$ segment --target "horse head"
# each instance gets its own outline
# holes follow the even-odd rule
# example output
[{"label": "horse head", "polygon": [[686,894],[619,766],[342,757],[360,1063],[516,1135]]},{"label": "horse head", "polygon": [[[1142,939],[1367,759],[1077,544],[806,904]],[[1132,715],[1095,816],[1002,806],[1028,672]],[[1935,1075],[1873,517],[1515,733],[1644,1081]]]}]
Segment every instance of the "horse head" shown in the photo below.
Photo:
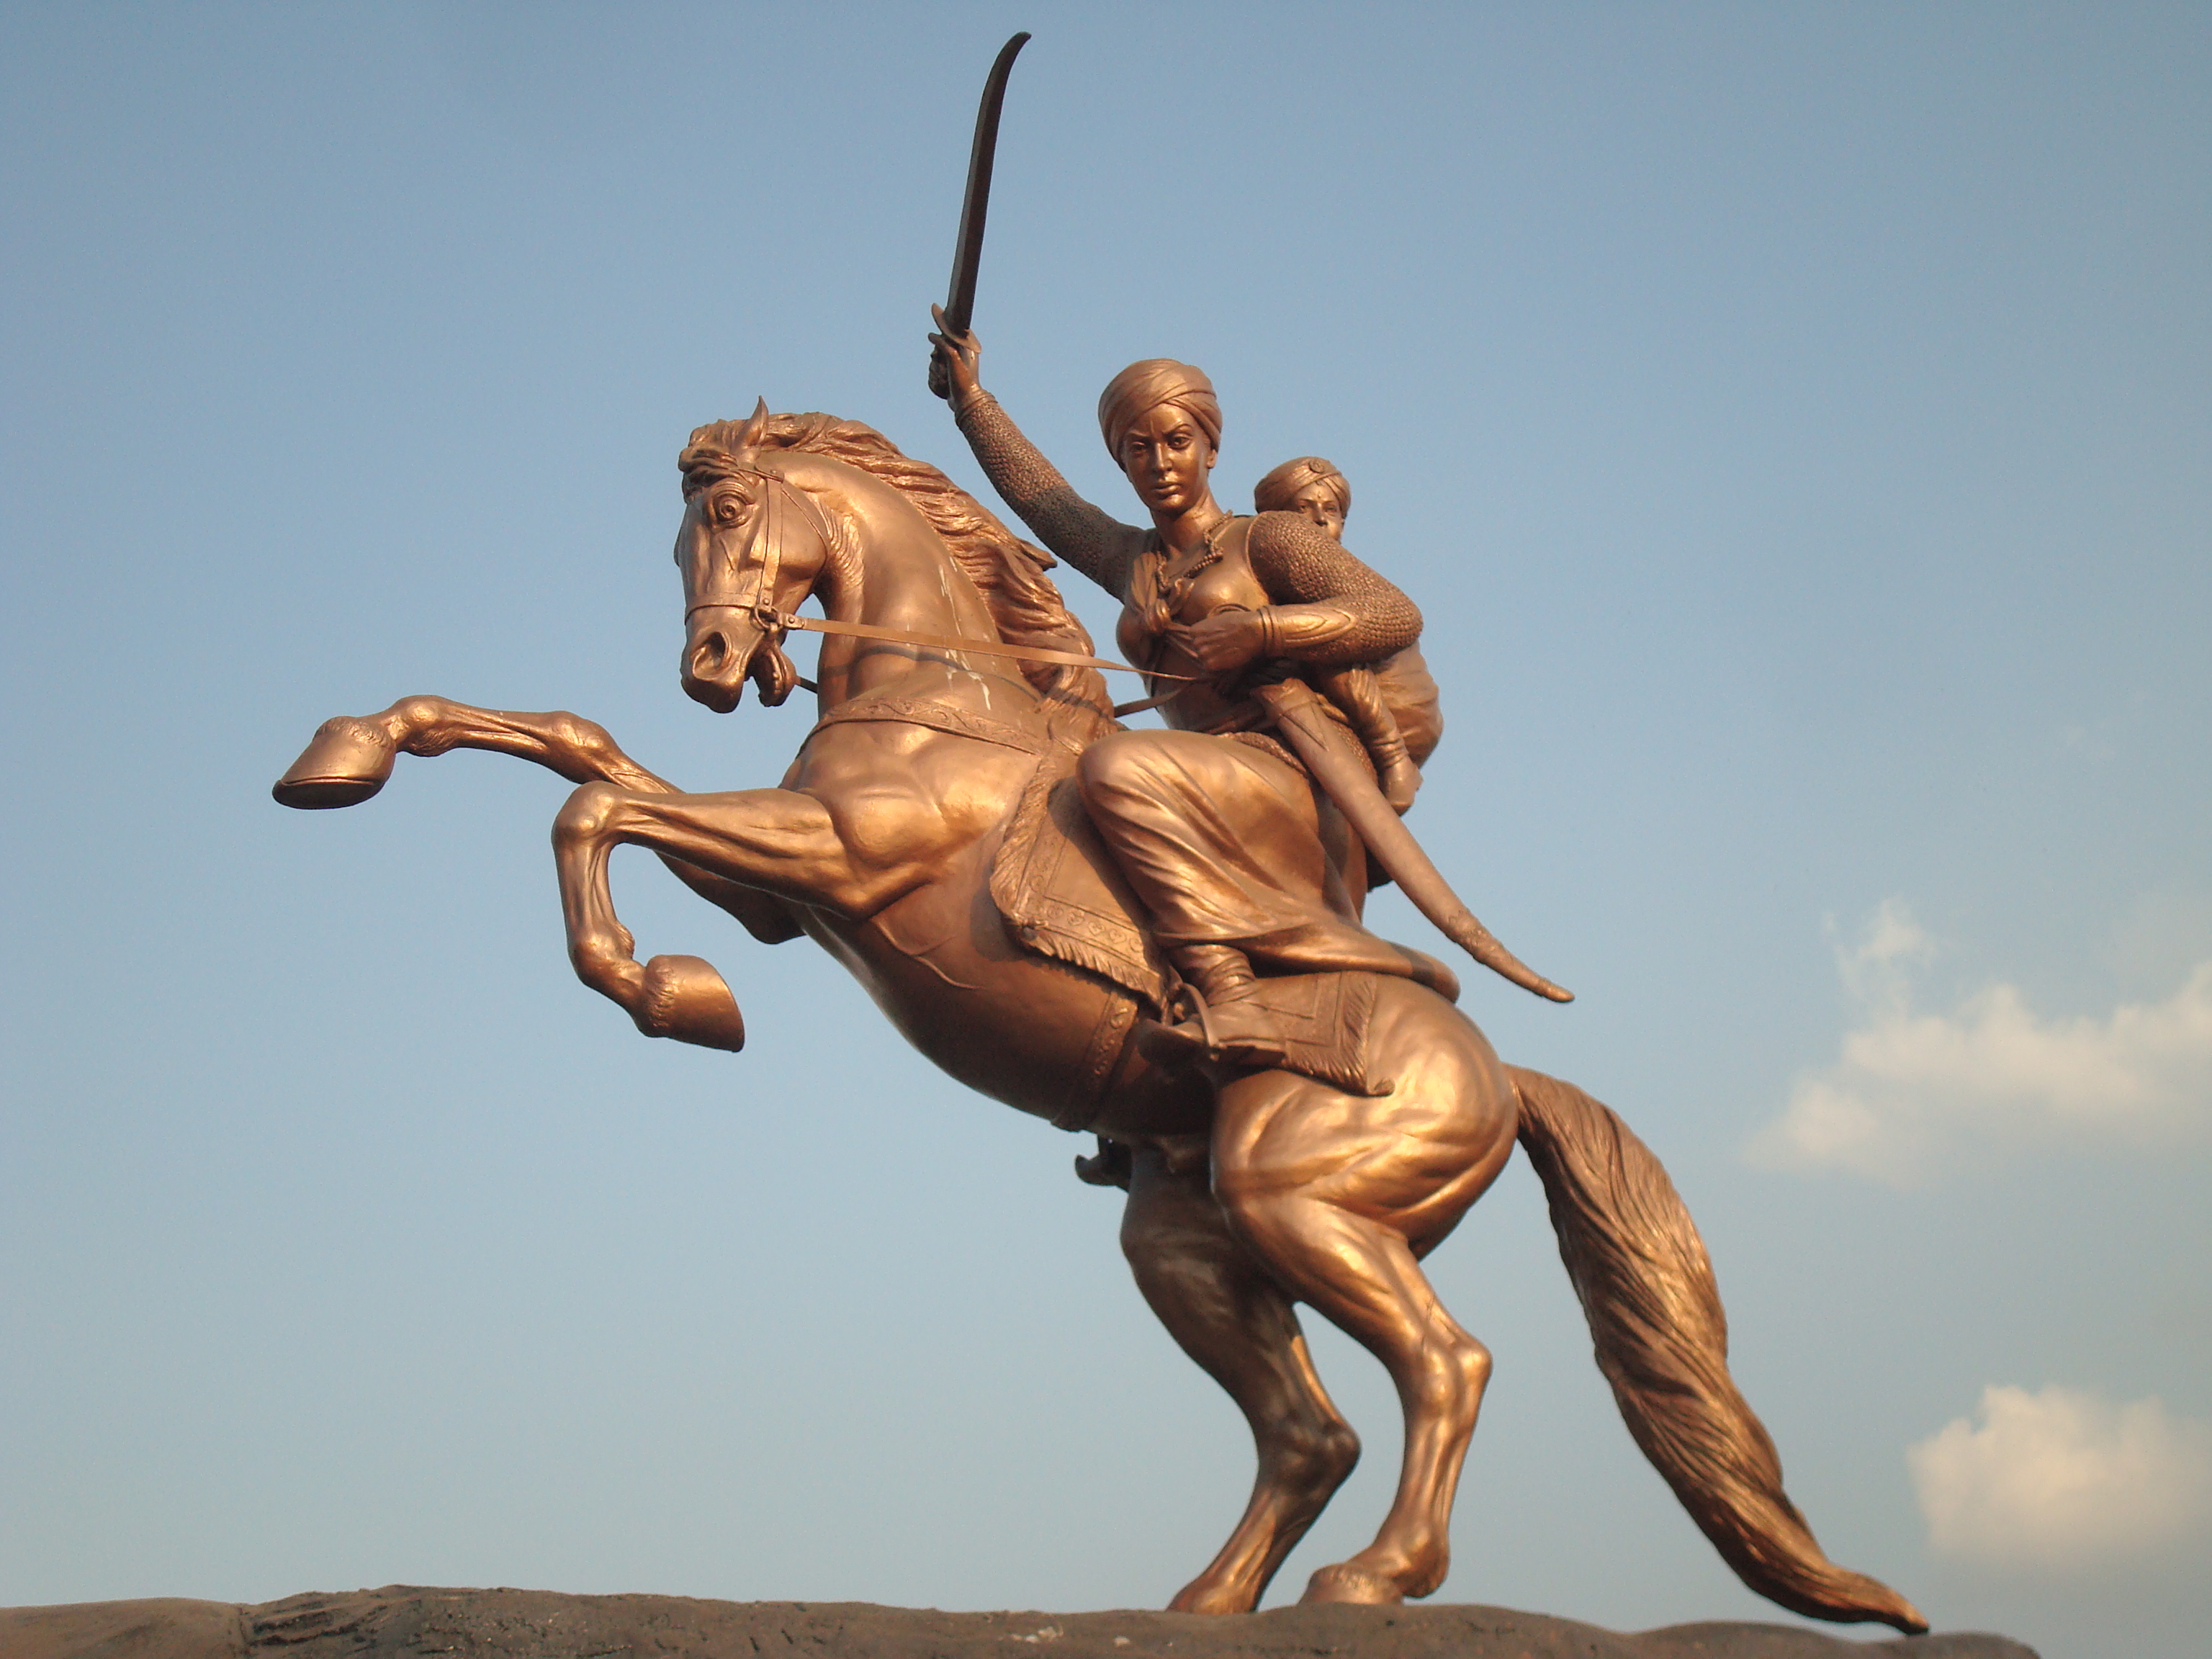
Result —
[{"label": "horse head", "polygon": [[734,710],[748,678],[755,684],[763,706],[779,706],[799,683],[799,672],[781,647],[788,617],[811,591],[829,560],[830,535],[816,504],[781,475],[778,453],[761,449],[769,416],[763,399],[749,421],[699,428],[680,458],[686,508],[673,553],[685,583],[686,633],[680,677],[685,694],[719,714]]}]

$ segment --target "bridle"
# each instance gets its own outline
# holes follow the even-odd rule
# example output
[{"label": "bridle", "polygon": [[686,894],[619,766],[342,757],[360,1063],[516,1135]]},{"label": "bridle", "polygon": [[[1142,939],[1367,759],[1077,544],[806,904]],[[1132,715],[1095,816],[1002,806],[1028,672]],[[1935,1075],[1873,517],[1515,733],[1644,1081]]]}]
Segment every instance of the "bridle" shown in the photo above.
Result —
[{"label": "bridle", "polygon": [[[783,479],[763,471],[724,476],[753,479],[758,483],[757,512],[751,514],[745,550],[734,556],[724,551],[720,544],[731,531],[716,526],[708,527],[714,550],[722,564],[734,574],[743,575],[752,546],[766,544],[757,564],[753,565],[750,594],[747,598],[695,602],[686,609],[687,628],[693,616],[702,611],[725,609],[746,612],[763,633],[782,634],[790,623],[774,604],[782,558],[780,503],[781,494],[793,489]],[[830,539],[827,527],[811,502],[801,497],[799,506],[826,546]]]}]

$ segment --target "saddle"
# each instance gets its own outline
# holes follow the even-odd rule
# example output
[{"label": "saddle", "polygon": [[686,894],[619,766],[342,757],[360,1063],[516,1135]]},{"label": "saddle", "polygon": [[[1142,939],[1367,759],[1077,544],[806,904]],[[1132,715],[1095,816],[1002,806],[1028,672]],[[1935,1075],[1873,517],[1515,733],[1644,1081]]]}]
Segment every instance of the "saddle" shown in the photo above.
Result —
[{"label": "saddle", "polygon": [[[1066,752],[1042,756],[1005,833],[990,875],[990,895],[1024,949],[1087,970],[1108,981],[1154,1018],[1168,1006],[1172,976],[1155,941],[1138,921],[1141,908],[1084,808],[1074,772],[1077,756]],[[1353,1093],[1370,1096],[1389,1093],[1391,1079],[1372,1074],[1367,1036],[1377,984],[1374,971],[1349,969],[1261,977],[1259,998],[1275,1017],[1285,1038],[1285,1067]]]},{"label": "saddle", "polygon": [[[1097,976],[1118,993],[1099,1022],[1098,1054],[1083,1069],[1102,1095],[1139,1015],[1158,1018],[1170,1004],[1175,975],[1140,919],[1143,909],[1084,808],[1075,773],[1082,744],[1066,732],[1042,733],[938,702],[878,695],[839,708],[819,723],[887,720],[918,725],[1034,755],[1038,757],[993,860],[989,893],[1020,947]],[[1443,963],[1376,939],[1370,959],[1261,977],[1261,1000],[1276,1017],[1286,1039],[1285,1068],[1357,1094],[1389,1093],[1391,1079],[1372,1074],[1367,1040],[1378,974],[1413,978],[1456,1000],[1457,981]],[[1091,1098],[1054,1120],[1062,1128],[1085,1128],[1097,1110]]]}]

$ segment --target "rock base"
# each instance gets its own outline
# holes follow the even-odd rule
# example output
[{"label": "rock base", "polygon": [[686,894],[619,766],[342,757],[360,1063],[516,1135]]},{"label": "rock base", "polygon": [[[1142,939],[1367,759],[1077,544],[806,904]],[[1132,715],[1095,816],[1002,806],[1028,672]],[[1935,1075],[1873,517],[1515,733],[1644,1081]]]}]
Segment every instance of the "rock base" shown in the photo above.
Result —
[{"label": "rock base", "polygon": [[853,1603],[729,1602],[643,1595],[590,1596],[511,1589],[432,1589],[396,1586],[349,1593],[303,1595],[256,1607],[181,1600],[122,1601],[0,1610],[0,1659],[410,1659],[442,1654],[459,1659],[748,1659],[792,1653],[828,1659],[1002,1659],[1030,1650],[1062,1659],[2036,1659],[2031,1649],[1995,1635],[1950,1633],[1872,1642],[1848,1641],[1798,1627],[1708,1622],[1626,1635],[1565,1620],[1478,1606],[1284,1607],[1240,1619],[1146,1612],[960,1613]]}]

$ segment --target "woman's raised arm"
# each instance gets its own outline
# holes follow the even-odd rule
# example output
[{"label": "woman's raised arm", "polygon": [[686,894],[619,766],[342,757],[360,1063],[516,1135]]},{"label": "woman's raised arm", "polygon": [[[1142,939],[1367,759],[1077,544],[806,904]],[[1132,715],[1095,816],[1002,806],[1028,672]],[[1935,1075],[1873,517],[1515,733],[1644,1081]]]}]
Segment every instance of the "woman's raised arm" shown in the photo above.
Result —
[{"label": "woman's raised arm", "polygon": [[[954,337],[939,331],[929,336],[938,352],[933,370],[940,370],[956,422],[994,489],[1049,551],[1121,599],[1126,593],[1131,563],[1145,541],[1143,532],[1115,519],[1079,495],[1046,457],[1030,443],[977,378],[980,345],[972,331]],[[932,308],[942,327],[942,307]],[[941,374],[933,372],[932,385],[935,390]]]}]

